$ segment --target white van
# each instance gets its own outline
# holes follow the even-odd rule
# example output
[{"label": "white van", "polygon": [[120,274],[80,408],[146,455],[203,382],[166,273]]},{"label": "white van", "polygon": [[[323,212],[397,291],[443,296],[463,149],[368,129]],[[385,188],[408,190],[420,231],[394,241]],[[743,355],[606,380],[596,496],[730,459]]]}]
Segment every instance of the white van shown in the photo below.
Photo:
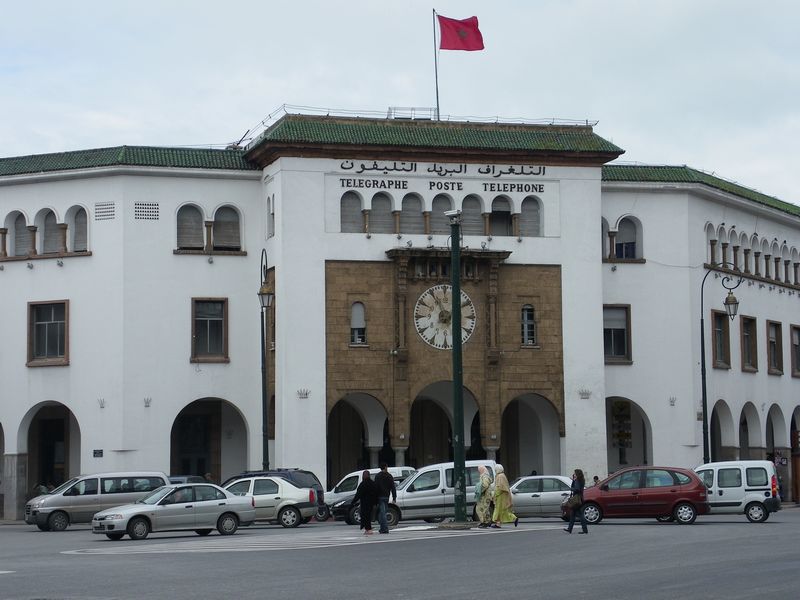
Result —
[{"label": "white van", "polygon": [[[360,482],[364,469],[352,472],[345,476],[330,490],[325,493],[325,501],[330,507],[342,500],[351,498],[355,493],[357,487]],[[391,474],[398,486],[399,484],[415,471],[412,467],[403,466],[399,467],[387,467],[387,471]],[[379,468],[367,469],[373,478],[376,474],[380,472]]]},{"label": "white van", "polygon": [[[419,519],[434,520],[455,516],[453,474],[454,462],[447,462],[423,467],[405,481],[397,491],[397,499],[395,503],[390,502],[389,511],[396,511],[397,520]],[[466,468],[467,514],[475,518],[474,511],[475,504],[474,495],[475,485],[479,479],[478,466],[484,465],[488,470],[493,480],[496,463],[492,460],[470,460],[465,463]]]},{"label": "white van", "polygon": [[781,506],[776,469],[772,462],[764,460],[744,460],[708,463],[694,469],[708,489],[708,501],[712,514],[744,514],[750,522],[765,522],[771,513],[780,510]]},{"label": "white van", "polygon": [[25,523],[34,524],[42,531],[62,531],[73,523],[91,523],[94,514],[112,507],[133,503],[159,487],[169,484],[169,478],[162,472],[122,472],[102,473],[75,477],[48,493],[31,499],[25,506]]}]

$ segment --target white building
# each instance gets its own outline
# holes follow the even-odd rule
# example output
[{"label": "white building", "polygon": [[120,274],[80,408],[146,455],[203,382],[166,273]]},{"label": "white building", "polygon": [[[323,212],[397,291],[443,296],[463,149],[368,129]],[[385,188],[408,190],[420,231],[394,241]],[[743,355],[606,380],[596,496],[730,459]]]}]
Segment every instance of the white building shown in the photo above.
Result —
[{"label": "white building", "polygon": [[[495,456],[513,473],[585,471],[602,476],[624,464],[698,465],[703,459],[699,318],[705,316],[710,456],[785,458],[784,485],[796,499],[797,431],[800,420],[800,208],[689,168],[607,165],[623,151],[594,134],[590,127],[469,124],[286,115],[243,151],[126,147],[0,159],[0,438],[5,517],[18,518],[34,483],[57,482],[80,472],[142,468],[225,477],[262,463],[262,389],[258,299],[261,253],[265,247],[275,302],[269,316],[270,464],[311,468],[324,480],[380,460],[417,465],[449,458],[452,415],[448,340],[449,228],[444,210],[461,209],[465,417],[468,456]],[[741,280],[738,318],[724,316],[724,286]]]}]

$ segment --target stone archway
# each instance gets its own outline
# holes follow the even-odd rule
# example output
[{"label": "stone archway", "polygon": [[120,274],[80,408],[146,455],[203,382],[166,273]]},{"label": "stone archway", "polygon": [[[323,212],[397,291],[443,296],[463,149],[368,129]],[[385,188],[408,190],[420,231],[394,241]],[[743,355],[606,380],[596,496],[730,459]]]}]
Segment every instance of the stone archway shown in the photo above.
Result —
[{"label": "stone archway", "polygon": [[627,466],[652,464],[652,428],[649,420],[643,409],[635,402],[627,398],[619,397],[608,397],[606,401],[606,411],[608,439],[607,450],[609,473]]},{"label": "stone archway", "polygon": [[510,480],[519,476],[528,475],[534,472],[538,474],[561,474],[559,420],[557,411],[549,400],[537,394],[528,393],[516,397],[505,407],[501,419],[501,438],[497,456]]},{"label": "stone archway", "polygon": [[746,402],[742,409],[739,421],[739,458],[742,460],[763,460],[765,457],[765,451],[764,442],[762,436],[761,421],[757,410],[751,402]]},{"label": "stone archway", "polygon": [[767,413],[765,434],[766,452],[766,459],[774,462],[779,479],[781,495],[784,501],[797,498],[793,494],[793,483],[791,458],[792,450],[790,446],[789,429],[782,410],[778,404],[773,404]]},{"label": "stone archway", "polygon": [[733,460],[738,459],[738,449],[736,441],[736,433],[734,429],[734,421],[728,404],[723,400],[718,400],[714,405],[711,412],[711,417],[709,425],[710,455],[710,461]]},{"label": "stone archway", "polygon": [[393,466],[394,460],[389,442],[387,413],[380,401],[372,395],[361,393],[351,393],[346,395],[334,405],[329,414],[327,428],[327,469],[329,480],[329,488],[343,476],[355,470],[377,467],[381,461]]},{"label": "stone archway", "polygon": [[209,474],[212,481],[220,483],[230,477],[247,469],[248,429],[246,420],[237,407],[225,400],[217,398],[203,398],[192,402],[182,409],[173,422],[170,439],[170,465],[171,475],[194,475],[205,476]]},{"label": "stone archway", "polygon": [[27,456],[27,474],[26,489],[28,496],[33,495],[33,487],[40,484],[48,487],[57,486],[81,472],[81,434],[79,425],[75,416],[66,406],[58,402],[53,401],[42,403],[30,409],[20,424],[18,438],[18,455]]}]

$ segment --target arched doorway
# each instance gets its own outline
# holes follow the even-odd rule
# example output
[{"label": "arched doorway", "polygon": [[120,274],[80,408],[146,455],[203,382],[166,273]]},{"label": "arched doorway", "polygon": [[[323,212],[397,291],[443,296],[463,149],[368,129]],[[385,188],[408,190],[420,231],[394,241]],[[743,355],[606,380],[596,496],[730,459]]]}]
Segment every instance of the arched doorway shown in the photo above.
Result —
[{"label": "arched doorway", "polygon": [[652,430],[650,422],[642,408],[636,403],[627,398],[619,397],[609,397],[606,401],[607,407],[606,414],[607,420],[608,442],[607,446],[608,468],[611,473],[627,466],[652,464]]},{"label": "arched doorway", "polygon": [[20,444],[24,439],[28,447],[19,449],[20,454],[27,454],[28,459],[27,470],[27,485],[28,495],[32,495],[34,486],[42,484],[48,487],[57,486],[81,471],[80,458],[81,435],[79,425],[74,415],[65,405],[55,402],[45,402],[29,410],[20,425]]},{"label": "arched doorway", "polygon": [[381,461],[394,466],[394,458],[389,441],[388,421],[385,408],[377,398],[368,394],[360,393],[352,393],[346,395],[333,406],[328,417],[327,448],[327,470],[329,479],[328,484],[329,489],[345,475],[355,470],[377,467]]},{"label": "arched doorway", "polygon": [[523,394],[513,399],[503,411],[501,422],[501,443],[497,456],[510,480],[519,476],[528,475],[536,471],[537,474],[561,474],[559,420],[558,413],[550,401],[537,394]]},{"label": "arched doorway", "polygon": [[734,460],[738,459],[738,449],[736,445],[736,438],[734,428],[734,421],[729,407],[724,400],[718,400],[714,405],[711,412],[711,417],[709,425],[710,455],[710,461]]},{"label": "arched doorway", "polygon": [[195,475],[204,476],[210,473],[211,480],[220,483],[229,477],[247,469],[248,429],[244,417],[234,405],[227,401],[215,398],[206,398],[192,402],[179,412],[172,426],[170,442],[170,463],[171,475]]},{"label": "arched doorway", "polygon": [[[429,385],[419,392],[412,405],[410,415],[410,435],[407,465],[417,468],[430,464],[453,461],[452,434],[453,412],[453,389],[451,381],[440,381]],[[463,404],[463,415],[465,451],[478,455],[485,454],[479,440],[474,445],[473,438],[476,423],[480,428],[480,421],[475,419],[479,412],[475,397],[468,388],[464,387],[462,392]]]},{"label": "arched doorway", "polygon": [[791,493],[793,486],[793,482],[790,463],[792,451],[789,445],[788,428],[782,410],[778,404],[773,404],[767,414],[765,435],[766,451],[766,459],[774,462],[779,479],[779,487],[783,501],[796,498]]},{"label": "arched doorway", "polygon": [[746,402],[742,409],[739,422],[739,458],[743,460],[763,460],[765,456],[764,442],[762,440],[760,420],[758,412],[755,407],[751,402]]}]

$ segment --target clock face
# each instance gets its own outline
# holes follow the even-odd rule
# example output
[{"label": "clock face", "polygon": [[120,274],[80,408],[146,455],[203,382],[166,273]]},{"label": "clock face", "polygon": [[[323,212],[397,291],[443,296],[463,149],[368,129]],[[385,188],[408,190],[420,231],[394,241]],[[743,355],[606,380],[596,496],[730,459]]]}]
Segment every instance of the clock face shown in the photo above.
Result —
[{"label": "clock face", "polygon": [[[452,348],[452,286],[443,284],[431,287],[421,294],[414,308],[414,319],[416,330],[424,341],[435,348],[448,350]],[[474,330],[476,322],[476,310],[471,300],[462,289],[461,294],[461,343],[467,342]]]}]

